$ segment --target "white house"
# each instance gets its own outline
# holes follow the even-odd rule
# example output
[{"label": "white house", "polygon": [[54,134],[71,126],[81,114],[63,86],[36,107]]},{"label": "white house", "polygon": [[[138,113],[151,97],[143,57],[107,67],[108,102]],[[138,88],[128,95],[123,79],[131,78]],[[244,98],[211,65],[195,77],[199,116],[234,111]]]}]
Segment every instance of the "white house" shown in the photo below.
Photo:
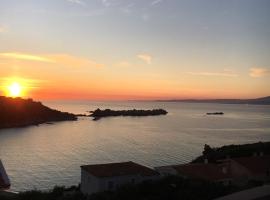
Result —
[{"label": "white house", "polygon": [[0,190],[7,189],[10,187],[10,182],[4,167],[0,159]]},{"label": "white house", "polygon": [[146,180],[153,180],[159,178],[159,173],[152,169],[138,164],[131,161],[127,162],[115,163],[104,164],[90,165],[81,166],[81,192],[84,194],[89,195],[94,193],[103,191],[114,190],[122,185],[129,184],[136,184]]}]

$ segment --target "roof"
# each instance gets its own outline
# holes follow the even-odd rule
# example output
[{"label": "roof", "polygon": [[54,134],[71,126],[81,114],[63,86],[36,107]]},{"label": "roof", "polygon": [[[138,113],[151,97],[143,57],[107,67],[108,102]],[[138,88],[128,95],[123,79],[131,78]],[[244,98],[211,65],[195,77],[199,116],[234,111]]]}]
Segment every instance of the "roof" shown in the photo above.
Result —
[{"label": "roof", "polygon": [[0,189],[5,189],[9,188],[10,185],[6,172],[2,163],[0,159]]},{"label": "roof", "polygon": [[251,173],[258,174],[263,174],[267,173],[268,170],[270,170],[270,156],[268,155],[265,156],[247,157],[233,158],[232,160],[236,161],[238,163],[248,169]]},{"label": "roof", "polygon": [[109,177],[120,176],[135,175],[148,176],[152,176],[159,175],[159,173],[152,169],[142,165],[140,165],[131,161],[128,162],[114,163],[103,164],[89,165],[80,166],[82,167],[80,168],[86,171],[92,175],[98,177]]},{"label": "roof", "polygon": [[258,187],[257,187],[246,190],[245,190],[238,192],[225,196],[215,199],[217,200],[248,200],[263,199],[265,196],[265,199],[270,199],[270,185],[266,185]]},{"label": "roof", "polygon": [[229,171],[225,172],[223,172],[222,167],[225,166],[215,164],[207,163],[209,164],[198,163],[194,163],[192,164],[188,164],[171,166],[180,174],[187,175],[187,176],[195,178],[198,178],[211,181],[217,181],[231,178],[231,175]]}]

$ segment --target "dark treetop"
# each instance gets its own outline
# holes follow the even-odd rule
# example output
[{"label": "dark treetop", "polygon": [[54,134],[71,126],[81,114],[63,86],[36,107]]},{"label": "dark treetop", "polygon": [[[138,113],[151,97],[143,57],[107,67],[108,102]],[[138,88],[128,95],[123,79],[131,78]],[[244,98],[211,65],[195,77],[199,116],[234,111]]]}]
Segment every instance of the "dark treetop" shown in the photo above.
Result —
[{"label": "dark treetop", "polygon": [[94,110],[90,116],[94,117],[94,120],[97,120],[103,117],[120,116],[147,116],[162,115],[166,115],[167,113],[167,111],[162,109],[144,110],[135,110],[137,109],[129,110],[119,110],[117,111],[109,109],[102,110],[98,108],[99,109]]},{"label": "dark treetop", "polygon": [[265,155],[270,155],[270,142],[259,142],[257,143],[248,144],[234,145],[226,145],[221,147],[215,148],[208,146],[210,145],[205,144],[204,149],[201,156],[197,157],[196,159],[191,162],[196,163],[203,163],[205,158],[211,163],[215,163],[220,160],[228,158],[228,157],[233,158],[245,157],[252,156],[256,154],[259,155],[261,152]]},{"label": "dark treetop", "polygon": [[75,115],[70,113],[57,111],[45,106],[40,102],[36,102],[31,99],[14,98],[10,98],[2,96],[0,96],[0,128],[9,128],[26,126],[31,125],[37,125],[43,123],[56,121],[75,120],[78,118]]}]

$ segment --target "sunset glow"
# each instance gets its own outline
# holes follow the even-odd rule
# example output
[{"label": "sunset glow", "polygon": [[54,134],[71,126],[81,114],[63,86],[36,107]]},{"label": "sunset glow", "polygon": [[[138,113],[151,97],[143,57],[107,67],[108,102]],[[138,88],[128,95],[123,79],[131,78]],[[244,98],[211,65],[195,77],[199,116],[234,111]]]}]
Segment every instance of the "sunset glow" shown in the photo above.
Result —
[{"label": "sunset glow", "polygon": [[27,97],[25,98],[32,96],[32,92],[35,91],[38,86],[35,80],[27,79],[19,77],[5,77],[1,79],[0,80],[1,84],[0,85],[0,91],[4,91],[0,95],[2,95],[10,97]]},{"label": "sunset glow", "polygon": [[18,97],[22,95],[22,89],[21,85],[15,82],[13,83],[9,86],[8,87],[8,96],[14,97]]},{"label": "sunset glow", "polygon": [[[97,99],[107,100],[148,99],[217,98],[255,98],[269,95],[270,69],[269,55],[270,49],[269,38],[270,25],[267,17],[269,5],[267,1],[258,3],[241,0],[236,4],[231,1],[224,1],[224,5],[218,1],[159,1],[104,1],[98,0],[88,1],[84,0],[76,1],[67,0],[59,1],[30,1],[3,1],[0,10],[0,72],[0,95],[21,96],[37,99]],[[19,81],[14,79],[7,84],[6,80],[14,76],[25,81]],[[13,90],[5,91],[15,81],[18,85],[12,85]],[[253,13],[253,8],[261,11]]]}]

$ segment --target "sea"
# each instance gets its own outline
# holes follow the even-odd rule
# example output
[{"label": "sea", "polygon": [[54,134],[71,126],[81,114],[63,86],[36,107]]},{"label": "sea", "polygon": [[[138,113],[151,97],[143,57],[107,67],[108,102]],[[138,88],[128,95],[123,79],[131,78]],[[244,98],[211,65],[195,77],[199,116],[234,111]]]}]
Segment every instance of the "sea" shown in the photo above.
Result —
[{"label": "sea", "polygon": [[[17,191],[22,191],[34,189],[43,190],[52,189],[55,185],[64,186],[78,185],[80,181],[80,165],[128,161],[133,161],[151,167],[186,163],[191,161],[201,154],[205,143],[215,148],[223,145],[251,143],[262,141],[270,141],[270,106],[260,105],[248,105],[200,103],[166,102],[144,101],[46,101],[42,103],[52,108],[78,114],[83,114],[98,108],[104,109],[108,108],[117,110],[126,109],[149,109],[162,108],[168,111],[168,115],[141,117],[109,117],[94,121],[88,117],[81,117],[76,121],[68,121],[44,124],[20,128],[4,129],[0,130],[0,158],[4,164],[12,185],[10,190]],[[224,112],[224,115],[206,115],[207,112]]]}]

